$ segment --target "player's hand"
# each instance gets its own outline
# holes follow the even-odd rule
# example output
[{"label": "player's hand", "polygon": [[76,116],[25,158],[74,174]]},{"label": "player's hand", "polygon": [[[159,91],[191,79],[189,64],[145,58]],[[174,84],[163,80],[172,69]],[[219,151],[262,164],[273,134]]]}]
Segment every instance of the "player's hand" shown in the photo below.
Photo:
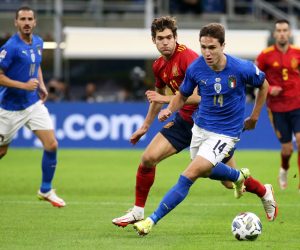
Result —
[{"label": "player's hand", "polygon": [[251,118],[252,117],[247,117],[244,121],[244,130],[252,130],[256,127],[257,119]]},{"label": "player's hand", "polygon": [[33,91],[37,89],[39,85],[38,79],[34,78],[30,79],[25,83],[27,84],[23,84],[24,89],[28,91]]},{"label": "player's hand", "polygon": [[166,103],[165,97],[166,99],[166,97],[160,94],[155,91],[151,90],[149,90],[145,92],[145,94],[147,98],[150,103],[153,102],[159,103],[162,104]]},{"label": "player's hand", "polygon": [[269,92],[270,95],[273,96],[277,96],[281,93],[282,89],[280,86],[272,86]]},{"label": "player's hand", "polygon": [[166,120],[172,115],[172,111],[167,108],[162,110],[161,110],[158,116],[158,120],[162,122]]},{"label": "player's hand", "polygon": [[42,103],[45,103],[48,97],[48,93],[47,89],[43,86],[43,87],[40,86],[39,90],[39,94],[40,98],[42,101]]},{"label": "player's hand", "polygon": [[146,132],[149,130],[147,129],[142,127],[140,128],[133,133],[130,139],[130,143],[134,145],[138,142],[143,135],[147,133]]}]

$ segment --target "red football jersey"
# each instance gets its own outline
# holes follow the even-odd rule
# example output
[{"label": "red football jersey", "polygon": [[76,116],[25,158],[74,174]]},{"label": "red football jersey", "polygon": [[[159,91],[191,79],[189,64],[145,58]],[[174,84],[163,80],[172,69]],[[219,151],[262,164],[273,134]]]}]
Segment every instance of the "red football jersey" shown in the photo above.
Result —
[{"label": "red football jersey", "polygon": [[[155,77],[156,82],[155,83],[156,88],[163,88],[167,86],[173,92],[171,93],[175,95],[179,88],[185,76],[185,72],[188,66],[197,58],[198,58],[198,54],[193,51],[185,46],[177,43],[175,51],[171,58],[168,60],[166,60],[162,57],[158,58],[153,64],[153,70]],[[196,108],[197,109],[198,105],[184,105],[179,111],[180,116],[185,120],[189,122],[193,122],[192,117],[191,117]]]},{"label": "red football jersey", "polygon": [[283,53],[274,45],[267,48],[261,52],[257,58],[257,66],[266,74],[266,78],[270,85],[270,89],[274,86],[279,86],[282,88],[282,92],[277,96],[272,96],[268,94],[267,101],[267,105],[272,111],[277,112],[286,112],[294,110],[300,108],[300,78],[299,74],[300,58],[300,48],[290,45],[286,53]]}]

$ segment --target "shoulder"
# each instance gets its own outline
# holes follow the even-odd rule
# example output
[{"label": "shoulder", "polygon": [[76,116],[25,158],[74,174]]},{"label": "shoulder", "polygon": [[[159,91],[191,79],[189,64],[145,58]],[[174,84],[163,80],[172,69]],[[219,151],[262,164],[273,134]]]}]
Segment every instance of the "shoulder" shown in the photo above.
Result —
[{"label": "shoulder", "polygon": [[300,52],[300,47],[294,45],[290,45],[290,48],[294,50],[295,51]]},{"label": "shoulder", "polygon": [[164,60],[162,56],[161,56],[154,61],[152,66],[154,74],[159,71],[159,70],[164,64]]},{"label": "shoulder", "polygon": [[273,45],[271,46],[270,46],[264,49],[264,51],[263,49],[261,53],[263,54],[267,54],[272,52],[275,51],[275,46]]},{"label": "shoulder", "polygon": [[33,34],[33,39],[35,43],[43,43],[44,42],[42,38],[40,36]]},{"label": "shoulder", "polygon": [[198,54],[194,51],[186,46],[187,45],[182,44],[178,44],[176,51],[176,53],[184,55],[188,55],[198,57]]},{"label": "shoulder", "polygon": [[228,61],[231,66],[232,67],[238,69],[239,69],[240,72],[245,72],[246,70],[255,68],[255,66],[253,62],[249,60],[244,59],[229,55],[227,55]]}]

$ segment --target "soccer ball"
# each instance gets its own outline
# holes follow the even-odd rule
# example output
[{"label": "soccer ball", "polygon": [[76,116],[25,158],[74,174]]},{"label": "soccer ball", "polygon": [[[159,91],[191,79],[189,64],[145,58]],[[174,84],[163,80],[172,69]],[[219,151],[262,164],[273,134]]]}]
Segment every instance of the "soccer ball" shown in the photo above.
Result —
[{"label": "soccer ball", "polygon": [[256,214],[249,212],[244,212],[239,214],[233,219],[232,224],[232,232],[236,239],[241,240],[248,240],[252,241],[256,240],[258,236],[262,233],[262,225],[260,220]]}]

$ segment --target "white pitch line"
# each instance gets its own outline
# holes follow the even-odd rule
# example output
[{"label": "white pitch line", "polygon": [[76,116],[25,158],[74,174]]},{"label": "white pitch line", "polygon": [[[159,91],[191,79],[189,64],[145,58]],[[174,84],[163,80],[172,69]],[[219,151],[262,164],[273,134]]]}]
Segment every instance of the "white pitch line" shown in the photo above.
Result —
[{"label": "white pitch line", "polygon": [[[241,202],[239,203],[192,203],[186,204],[187,205],[186,206],[203,207],[242,207],[260,207],[262,203],[258,202],[255,204],[249,204]],[[67,203],[68,207],[72,205],[93,205],[114,206],[131,206],[132,204],[133,203],[117,202],[96,201],[83,201],[85,202],[79,201],[67,201]],[[39,201],[17,201],[12,200],[6,201],[0,200],[0,204],[21,204],[30,205],[35,204],[35,205],[39,204],[43,204],[43,202]],[[298,203],[293,204],[289,203],[282,203],[284,204],[279,204],[279,207],[300,207],[300,204]],[[183,203],[182,206],[185,206]]]}]

